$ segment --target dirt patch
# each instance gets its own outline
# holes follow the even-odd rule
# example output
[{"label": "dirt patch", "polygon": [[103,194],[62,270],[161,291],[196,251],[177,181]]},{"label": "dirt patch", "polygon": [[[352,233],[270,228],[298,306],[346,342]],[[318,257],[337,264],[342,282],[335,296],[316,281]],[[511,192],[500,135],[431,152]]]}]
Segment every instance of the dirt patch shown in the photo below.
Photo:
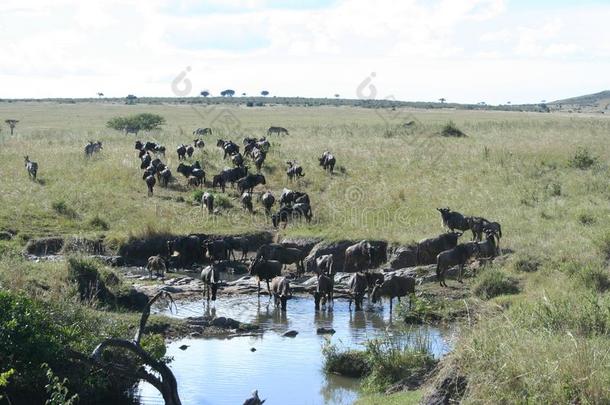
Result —
[{"label": "dirt patch", "polygon": [[77,237],[72,237],[65,240],[64,244],[61,250],[61,254],[65,254],[78,253],[90,255],[106,255],[106,248],[103,239],[99,239],[95,240]]}]

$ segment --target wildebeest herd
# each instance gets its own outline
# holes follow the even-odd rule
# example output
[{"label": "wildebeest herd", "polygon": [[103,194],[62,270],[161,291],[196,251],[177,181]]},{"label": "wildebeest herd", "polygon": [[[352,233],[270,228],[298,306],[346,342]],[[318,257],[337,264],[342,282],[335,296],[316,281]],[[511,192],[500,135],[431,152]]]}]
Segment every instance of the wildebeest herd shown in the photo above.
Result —
[{"label": "wildebeest herd", "polygon": [[[237,189],[239,200],[244,210],[253,213],[255,200],[260,202],[275,228],[300,218],[310,222],[313,216],[310,196],[305,192],[284,188],[278,200],[269,189],[258,193],[258,198],[254,198],[254,190],[258,185],[267,186],[266,178],[261,171],[272,144],[265,138],[245,137],[243,141],[243,156],[239,145],[230,140],[217,139],[216,145],[223,154],[223,160],[230,158],[231,166],[212,176],[211,187],[225,193],[227,183]],[[396,251],[395,255],[410,254],[414,264],[436,264],[437,279],[441,286],[446,286],[445,278],[447,269],[458,266],[457,281],[462,282],[463,268],[472,257],[489,258],[500,254],[501,224],[481,217],[467,216],[447,208],[438,208],[443,224],[450,231],[437,237],[423,240],[410,250]],[[155,272],[160,276],[164,276],[169,256],[179,268],[191,259],[198,262],[208,259],[213,263],[202,271],[201,278],[206,287],[207,299],[215,300],[220,280],[218,263],[235,257],[235,251],[241,252],[240,260],[247,261],[248,243],[241,237],[230,237],[202,240],[195,235],[168,241],[168,256],[160,255],[150,257],[147,266],[150,276]],[[389,299],[391,312],[393,298],[410,297],[409,304],[415,292],[416,282],[414,277],[394,275],[388,277],[384,272],[372,271],[374,256],[382,253],[387,258],[387,252],[377,252],[379,248],[364,240],[345,248],[343,268],[356,270],[348,282],[349,307],[354,300],[356,310],[360,310],[366,293],[374,303],[384,297]],[[296,275],[302,275],[306,270],[304,264],[306,253],[298,247],[273,243],[260,246],[248,266],[248,273],[258,279],[258,292],[260,296],[260,281],[266,281],[268,293],[284,311],[291,295],[290,278],[281,272],[286,265],[296,265]],[[163,188],[176,181],[170,169],[162,160],[166,153],[166,147],[155,142],[137,140],[134,145],[138,155],[143,178],[151,197],[157,183]],[[311,291],[316,309],[326,305],[332,309],[335,285],[336,258],[333,253],[316,256],[310,269],[316,276],[315,288]],[[207,184],[206,172],[198,159],[191,165],[183,161],[193,156],[195,150],[205,148],[206,143],[199,137],[212,134],[211,128],[199,128],[192,132],[196,137],[190,145],[180,144],[176,150],[179,163],[175,170],[186,179],[187,187],[202,187]],[[329,151],[324,151],[318,161],[324,170],[333,173],[337,158]],[[216,213],[214,193],[208,191],[202,194],[200,206],[210,214]],[[305,176],[303,169],[295,160],[289,160],[286,174],[290,181]],[[102,151],[102,141],[90,141],[84,149],[87,159]],[[25,156],[25,166],[30,177],[35,180],[39,165]],[[266,135],[288,135],[288,131],[281,127],[270,127]],[[472,231],[472,241],[458,244],[458,238],[467,230]],[[246,162],[249,158],[255,165],[257,173],[251,173]],[[277,201],[280,208],[273,214],[272,210]]]}]

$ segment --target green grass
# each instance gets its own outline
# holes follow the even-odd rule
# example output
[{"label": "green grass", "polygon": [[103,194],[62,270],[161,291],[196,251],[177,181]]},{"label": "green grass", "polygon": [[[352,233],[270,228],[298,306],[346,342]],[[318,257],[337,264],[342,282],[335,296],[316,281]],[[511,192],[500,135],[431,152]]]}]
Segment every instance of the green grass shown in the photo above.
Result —
[{"label": "green grass", "polygon": [[[285,186],[309,192],[315,219],[311,224],[292,224],[277,236],[310,236],[333,239],[383,239],[393,242],[408,242],[436,235],[441,231],[435,207],[448,206],[463,213],[500,221],[503,233],[501,248],[513,256],[474,277],[466,283],[485,300],[473,296],[435,303],[435,294],[422,296],[418,301],[420,315],[452,312],[472,302],[477,307],[455,344],[454,361],[470,381],[464,402],[601,403],[610,401],[610,341],[610,298],[609,289],[610,232],[609,144],[610,118],[599,116],[456,110],[387,110],[343,106],[295,107],[278,105],[256,108],[234,105],[141,104],[12,102],[0,104],[0,115],[20,119],[14,137],[0,131],[0,196],[0,229],[17,231],[14,240],[0,243],[0,283],[2,289],[22,293],[44,302],[65,302],[82,309],[94,319],[117,314],[82,305],[64,264],[25,262],[19,253],[29,237],[69,235],[104,238],[116,250],[130,238],[183,233],[234,233],[271,228],[257,200],[253,217],[242,210],[234,190],[214,196],[219,215],[208,215],[192,202],[197,193],[187,188],[183,178],[167,189],[155,187],[155,196],[148,199],[133,144],[136,138],[105,128],[105,123],[113,117],[148,112],[162,115],[167,120],[162,130],[138,136],[143,140],[155,140],[168,147],[166,161],[174,172],[177,165],[176,145],[191,142],[193,128],[211,126],[216,133],[192,159],[201,161],[209,179],[227,165],[214,145],[218,137],[240,142],[244,136],[262,136],[271,124],[289,128],[289,137],[271,137],[272,148],[263,172],[267,178],[267,187],[277,196]],[[297,183],[289,184],[284,173],[286,160],[297,159],[307,175]],[[336,174],[328,177],[315,160],[327,148],[337,156]],[[38,182],[29,181],[23,162],[24,154],[39,163]],[[87,161],[83,149],[87,141],[102,140],[104,151]],[[439,134],[449,121],[468,137],[444,137]],[[505,292],[518,279],[520,293],[493,297]],[[390,366],[379,373],[379,388],[393,371]],[[220,115],[238,124],[225,128],[215,118]],[[411,393],[382,398],[398,402]],[[362,401],[377,401],[379,397],[367,397]]]},{"label": "green grass", "polygon": [[419,404],[422,398],[422,393],[419,389],[415,391],[405,391],[388,395],[378,394],[374,394],[362,396],[356,401],[355,405],[414,405]]}]

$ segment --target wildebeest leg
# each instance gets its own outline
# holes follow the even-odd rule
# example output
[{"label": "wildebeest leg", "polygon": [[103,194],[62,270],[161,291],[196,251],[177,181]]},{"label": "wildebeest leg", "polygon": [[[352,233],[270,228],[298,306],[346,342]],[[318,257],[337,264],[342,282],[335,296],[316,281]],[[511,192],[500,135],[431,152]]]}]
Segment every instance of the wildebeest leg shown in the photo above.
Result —
[{"label": "wildebeest leg", "polygon": [[459,283],[463,283],[462,279],[463,265],[464,264],[460,264],[458,270],[458,281]]},{"label": "wildebeest leg", "polygon": [[269,279],[266,280],[268,291],[269,296],[271,296],[270,286]]},{"label": "wildebeest leg", "polygon": [[392,297],[391,296],[389,300],[390,302],[390,316],[392,315],[393,307],[392,301],[393,301]]},{"label": "wildebeest leg", "polygon": [[260,281],[259,279],[258,283],[257,294],[259,298],[260,296]]},{"label": "wildebeest leg", "polygon": [[348,308],[351,312],[352,303],[352,299],[350,295]]}]

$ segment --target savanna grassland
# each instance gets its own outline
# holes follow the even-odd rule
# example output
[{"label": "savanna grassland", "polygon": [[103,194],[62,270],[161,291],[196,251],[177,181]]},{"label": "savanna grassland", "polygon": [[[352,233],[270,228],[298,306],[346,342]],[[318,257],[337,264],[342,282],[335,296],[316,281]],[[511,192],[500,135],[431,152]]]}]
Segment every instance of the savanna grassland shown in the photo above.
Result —
[{"label": "savanna grassland", "polygon": [[[244,136],[263,136],[271,124],[288,128],[290,136],[271,136],[272,149],[262,170],[269,188],[278,198],[284,186],[309,192],[315,217],[311,224],[291,224],[279,234],[334,239],[384,239],[398,244],[433,236],[441,232],[437,207],[448,206],[463,213],[500,221],[504,235],[501,247],[507,255],[466,282],[480,309],[463,329],[453,353],[446,358],[436,378],[452,374],[465,375],[468,381],[465,402],[606,403],[610,400],[610,281],[608,262],[610,258],[610,119],[600,116],[449,110],[381,110],[346,107],[263,107],[217,106],[25,103],[0,103],[0,117],[20,119],[13,137],[5,126],[0,134],[0,229],[17,233],[13,241],[4,243],[0,287],[43,299],[56,299],[66,292],[50,295],[28,284],[12,282],[12,273],[32,280],[34,272],[56,272],[50,283],[66,278],[64,265],[27,263],[16,254],[30,237],[63,235],[104,236],[117,247],[130,236],[160,231],[184,234],[192,232],[232,233],[271,228],[257,201],[253,217],[242,210],[235,191],[227,187],[227,196],[219,196],[220,214],[209,216],[193,203],[194,190],[186,188],[184,178],[176,173],[176,145],[193,142],[192,129],[211,126],[215,133],[192,158],[201,162],[208,178],[230,164],[216,147],[216,138],[231,139],[240,144]],[[112,117],[143,112],[161,114],[167,121],[161,130],[139,135],[137,139],[157,141],[167,147],[166,160],[178,180],[167,189],[156,186],[154,197],[148,197],[134,146],[135,137],[107,129],[104,124]],[[285,161],[295,159],[303,166],[306,176],[292,185],[285,177]],[[338,157],[334,175],[324,174],[316,159],[327,149]],[[102,140],[104,151],[87,161],[82,150],[88,140]],[[37,183],[29,180],[22,161],[25,154],[40,165]],[[466,134],[465,138],[440,137],[442,127],[451,121]]]}]

